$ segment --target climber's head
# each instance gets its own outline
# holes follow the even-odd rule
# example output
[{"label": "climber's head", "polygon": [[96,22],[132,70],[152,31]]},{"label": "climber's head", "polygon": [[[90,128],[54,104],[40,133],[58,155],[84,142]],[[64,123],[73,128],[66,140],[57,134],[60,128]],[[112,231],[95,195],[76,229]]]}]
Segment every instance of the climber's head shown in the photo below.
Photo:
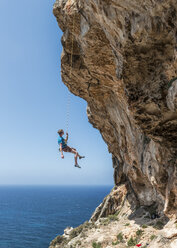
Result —
[{"label": "climber's head", "polygon": [[58,132],[58,133],[60,136],[64,135],[64,133],[63,129],[59,129]]}]

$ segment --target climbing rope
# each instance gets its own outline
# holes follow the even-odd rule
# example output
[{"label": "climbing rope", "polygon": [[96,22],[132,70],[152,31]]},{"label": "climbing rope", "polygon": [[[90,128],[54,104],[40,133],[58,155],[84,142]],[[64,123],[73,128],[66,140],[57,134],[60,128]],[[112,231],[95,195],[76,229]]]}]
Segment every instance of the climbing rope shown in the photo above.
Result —
[{"label": "climbing rope", "polygon": [[[75,11],[74,14],[72,26],[72,32],[71,47],[70,63],[69,78],[71,78],[72,69],[73,63],[73,57],[74,41],[74,34],[73,34],[75,26]],[[69,90],[68,89],[67,104],[67,108],[66,112],[67,110],[66,117],[66,131],[67,133],[69,128],[70,112],[71,96],[71,94]],[[68,13],[70,10],[69,8],[69,10]]]}]

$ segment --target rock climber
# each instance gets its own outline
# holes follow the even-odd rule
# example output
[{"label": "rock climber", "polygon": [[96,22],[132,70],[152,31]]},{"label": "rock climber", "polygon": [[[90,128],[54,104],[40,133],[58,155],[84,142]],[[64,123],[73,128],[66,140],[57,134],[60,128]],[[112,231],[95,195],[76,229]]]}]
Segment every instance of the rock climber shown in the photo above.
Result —
[{"label": "rock climber", "polygon": [[67,145],[68,137],[68,133],[66,133],[66,139],[63,138],[64,133],[63,129],[59,129],[61,130],[58,130],[59,137],[58,138],[59,149],[61,153],[61,158],[64,159],[63,151],[65,152],[69,152],[75,154],[75,165],[73,166],[80,168],[81,168],[78,164],[77,160],[79,156],[79,159],[85,158],[85,156],[80,156],[76,149],[74,148],[72,148]]}]

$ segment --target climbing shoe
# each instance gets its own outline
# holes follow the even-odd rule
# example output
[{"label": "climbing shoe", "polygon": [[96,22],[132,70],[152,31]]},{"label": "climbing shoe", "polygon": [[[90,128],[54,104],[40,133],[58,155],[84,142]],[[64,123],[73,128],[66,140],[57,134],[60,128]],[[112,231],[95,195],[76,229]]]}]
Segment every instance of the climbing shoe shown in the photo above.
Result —
[{"label": "climbing shoe", "polygon": [[85,158],[85,156],[80,156],[79,159]]},{"label": "climbing shoe", "polygon": [[81,168],[78,164],[76,165],[75,163],[75,167],[80,168]]}]

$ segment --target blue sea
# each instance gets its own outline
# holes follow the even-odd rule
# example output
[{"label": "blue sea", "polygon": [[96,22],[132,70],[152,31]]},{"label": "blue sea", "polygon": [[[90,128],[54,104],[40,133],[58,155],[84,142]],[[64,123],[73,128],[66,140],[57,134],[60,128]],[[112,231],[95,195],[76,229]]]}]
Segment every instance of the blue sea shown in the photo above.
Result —
[{"label": "blue sea", "polygon": [[50,243],[57,235],[62,234],[65,227],[70,226],[76,227],[90,218],[93,212],[103,199],[110,191],[112,187],[110,186],[0,186],[0,248],[48,248]]}]

